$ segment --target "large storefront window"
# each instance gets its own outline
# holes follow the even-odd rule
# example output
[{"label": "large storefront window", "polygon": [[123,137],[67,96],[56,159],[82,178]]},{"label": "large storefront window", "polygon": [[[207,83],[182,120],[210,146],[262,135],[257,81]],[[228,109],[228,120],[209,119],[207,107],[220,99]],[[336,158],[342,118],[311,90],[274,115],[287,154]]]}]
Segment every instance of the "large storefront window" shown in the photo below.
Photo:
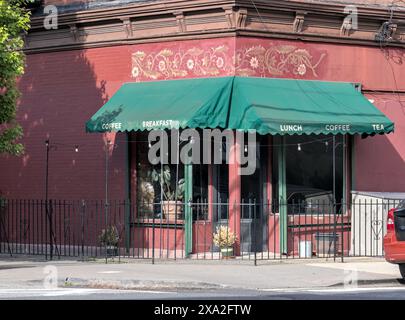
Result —
[{"label": "large storefront window", "polygon": [[[172,215],[176,213],[178,219],[183,219],[183,205],[172,205],[176,200],[183,203],[184,189],[184,164],[178,164],[153,165],[149,162],[148,157],[149,146],[148,139],[148,132],[142,132],[136,134],[136,148],[137,170],[137,199],[139,214],[140,217],[149,217],[173,219]],[[169,139],[169,147],[168,154],[171,155],[170,142],[170,135],[168,135]],[[163,208],[161,208],[161,201],[163,204]]]},{"label": "large storefront window", "polygon": [[[283,183],[279,176],[280,157],[279,154],[283,144],[285,152],[285,180],[286,198],[288,205],[288,214],[309,213],[316,213],[321,209],[323,212],[331,210],[335,195],[336,202],[340,202],[343,197],[343,144],[344,138],[340,135],[335,137],[335,155],[333,152],[333,136],[319,135],[311,135],[309,136],[287,136],[283,139],[280,138],[274,139],[275,143],[273,157],[273,179],[274,184],[273,195],[274,199],[279,199],[280,195],[280,183]],[[335,170],[333,170],[333,164],[335,160]]]},{"label": "large storefront window", "polygon": [[[153,165],[149,162],[148,157],[149,146],[148,139],[148,132],[136,133],[137,184],[137,199],[139,214],[142,217],[170,219],[174,219],[172,210],[169,208],[177,207],[177,219],[184,219],[184,207],[188,200],[184,199],[185,168],[183,163],[177,164],[173,163],[162,165]],[[192,163],[192,204],[193,220],[206,220],[208,216],[208,165],[200,163]],[[170,163],[172,151],[171,135],[168,133],[168,154]],[[177,200],[177,205],[172,204]],[[201,143],[201,155],[203,147]],[[161,208],[161,201],[164,206]]]}]

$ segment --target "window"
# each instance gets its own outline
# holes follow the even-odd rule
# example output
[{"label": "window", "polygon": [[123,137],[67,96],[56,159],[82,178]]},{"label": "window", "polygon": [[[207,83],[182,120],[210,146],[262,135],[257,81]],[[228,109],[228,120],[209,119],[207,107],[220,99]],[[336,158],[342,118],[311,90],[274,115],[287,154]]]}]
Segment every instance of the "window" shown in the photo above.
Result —
[{"label": "window", "polygon": [[[267,154],[267,144],[266,146],[267,136],[256,135],[256,160],[254,173],[250,175],[241,175],[241,199],[243,204],[241,208],[242,212],[240,218],[245,219],[260,218],[261,214],[262,204],[266,202],[266,199],[264,198],[265,184],[267,173],[267,165],[268,161]],[[245,133],[245,147],[247,147],[248,139]],[[245,149],[245,155],[248,150]],[[252,152],[253,148],[249,151]]]},{"label": "window", "polygon": [[[148,132],[142,132],[136,134],[137,184],[137,194],[138,216],[142,218],[168,218],[172,211],[164,202],[161,209],[161,202],[174,201],[174,200],[183,201],[181,195],[184,195],[184,192],[180,195],[182,189],[181,185],[184,180],[184,164],[153,165],[149,162],[148,157],[149,146],[148,139]],[[177,209],[178,213],[177,218],[182,220],[182,214],[183,210],[182,206],[177,205]],[[168,135],[169,139],[169,148],[168,153],[170,156],[170,135]],[[176,189],[177,191],[177,198],[176,195]],[[171,217],[169,219],[175,219]],[[177,181],[177,189],[176,188]]]},{"label": "window", "polygon": [[193,205],[194,203],[193,210],[193,220],[208,220],[208,165],[200,164],[194,164],[193,167]]},{"label": "window", "polygon": [[[334,173],[333,170],[333,136],[319,135],[312,135],[308,136],[288,136],[284,138],[285,152],[286,184],[286,195],[289,214],[308,213],[317,213],[321,208],[324,213],[332,210],[334,189],[333,180]],[[336,201],[340,202],[343,197],[343,136],[339,135],[335,137],[335,191]],[[275,146],[273,149],[273,195],[277,203],[279,197],[278,154],[281,150]],[[274,145],[281,144],[282,139],[279,136],[278,139],[274,139]]]}]

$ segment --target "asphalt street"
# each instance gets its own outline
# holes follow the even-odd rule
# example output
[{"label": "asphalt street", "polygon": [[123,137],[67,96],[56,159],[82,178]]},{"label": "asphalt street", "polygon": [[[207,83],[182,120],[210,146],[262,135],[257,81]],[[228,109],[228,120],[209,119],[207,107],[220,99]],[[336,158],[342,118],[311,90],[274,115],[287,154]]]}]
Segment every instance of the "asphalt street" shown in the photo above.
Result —
[{"label": "asphalt street", "polygon": [[100,261],[89,262],[69,261],[38,261],[4,257],[0,262],[0,300],[14,299],[45,300],[139,300],[143,299],[158,300],[204,299],[211,300],[297,300],[327,300],[331,299],[348,300],[354,299],[405,300],[405,284],[400,279],[399,268],[380,259],[349,259],[344,263],[317,260],[266,264],[255,266],[245,263],[206,263],[189,261],[182,263],[164,263],[151,265],[143,262],[132,261],[106,264]]},{"label": "asphalt street", "polygon": [[93,289],[79,288],[41,289],[0,289],[0,300],[92,300],[139,300],[143,299],[152,300],[171,300],[194,299],[199,300],[203,299],[214,300],[323,300],[405,300],[405,287],[376,287],[370,288],[365,287],[361,288],[316,289],[290,290],[246,290],[242,289],[216,290],[207,291],[203,290],[170,291],[128,290]]}]

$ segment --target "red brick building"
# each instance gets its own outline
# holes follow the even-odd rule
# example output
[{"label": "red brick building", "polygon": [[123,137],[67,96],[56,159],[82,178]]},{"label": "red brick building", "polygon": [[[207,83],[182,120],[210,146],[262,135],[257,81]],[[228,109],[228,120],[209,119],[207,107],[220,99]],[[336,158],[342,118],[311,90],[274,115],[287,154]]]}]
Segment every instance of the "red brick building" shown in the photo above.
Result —
[{"label": "red brick building", "polygon": [[[109,156],[108,199],[130,199],[134,202],[139,196],[138,173],[139,147],[134,134],[119,133],[97,134],[86,133],[85,124],[117,91],[125,82],[134,82],[232,76],[241,76],[360,83],[362,93],[395,124],[395,133],[364,138],[359,135],[344,139],[347,150],[343,151],[339,186],[341,198],[353,191],[392,192],[403,192],[405,188],[404,144],[405,128],[404,106],[405,102],[404,54],[405,38],[405,12],[402,4],[390,6],[391,1],[291,1],[197,0],[139,1],[135,0],[95,1],[46,0],[33,14],[31,31],[26,37],[26,71],[20,82],[21,96],[18,119],[24,128],[25,154],[21,157],[1,156],[0,191],[7,198],[45,199],[46,140],[50,140],[49,167],[49,199],[103,199],[105,195],[105,140],[114,142]],[[212,203],[216,198],[215,192],[226,192],[225,197],[236,203],[247,199],[251,182],[243,181],[234,174],[236,168],[230,167],[225,179],[230,183],[224,190],[214,184],[218,170],[207,167],[206,200]],[[267,203],[274,200],[277,183],[272,175],[274,159],[269,156],[265,161],[267,165],[257,193],[262,194],[265,186]],[[52,4],[58,7],[58,29],[45,30],[43,6]],[[358,28],[351,28],[347,23],[348,4],[356,4]],[[270,147],[276,143],[270,138],[262,145]],[[301,142],[293,137],[291,144],[297,145]],[[291,193],[295,192],[296,183],[291,183]],[[293,171],[289,176],[294,181]]]}]

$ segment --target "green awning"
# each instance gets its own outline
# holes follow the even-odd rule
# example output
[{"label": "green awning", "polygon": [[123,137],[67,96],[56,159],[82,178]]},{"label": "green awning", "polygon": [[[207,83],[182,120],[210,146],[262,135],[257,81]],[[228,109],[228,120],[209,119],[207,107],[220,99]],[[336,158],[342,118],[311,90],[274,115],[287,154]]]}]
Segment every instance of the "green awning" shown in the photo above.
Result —
[{"label": "green awning", "polygon": [[262,134],[364,134],[389,133],[394,130],[394,124],[380,111],[374,106],[350,83],[295,80],[287,79],[239,77],[225,77],[221,78],[211,78],[163,81],[124,84],[110,100],[86,123],[87,132],[115,132],[160,129],[187,128],[215,128],[245,130],[253,129]]},{"label": "green awning", "polygon": [[200,79],[147,82],[139,83],[125,83],[112,97],[86,124],[87,132],[112,132],[139,131],[157,129],[192,128],[226,128],[228,119],[230,101],[229,97],[232,90],[232,78],[204,78]]}]

